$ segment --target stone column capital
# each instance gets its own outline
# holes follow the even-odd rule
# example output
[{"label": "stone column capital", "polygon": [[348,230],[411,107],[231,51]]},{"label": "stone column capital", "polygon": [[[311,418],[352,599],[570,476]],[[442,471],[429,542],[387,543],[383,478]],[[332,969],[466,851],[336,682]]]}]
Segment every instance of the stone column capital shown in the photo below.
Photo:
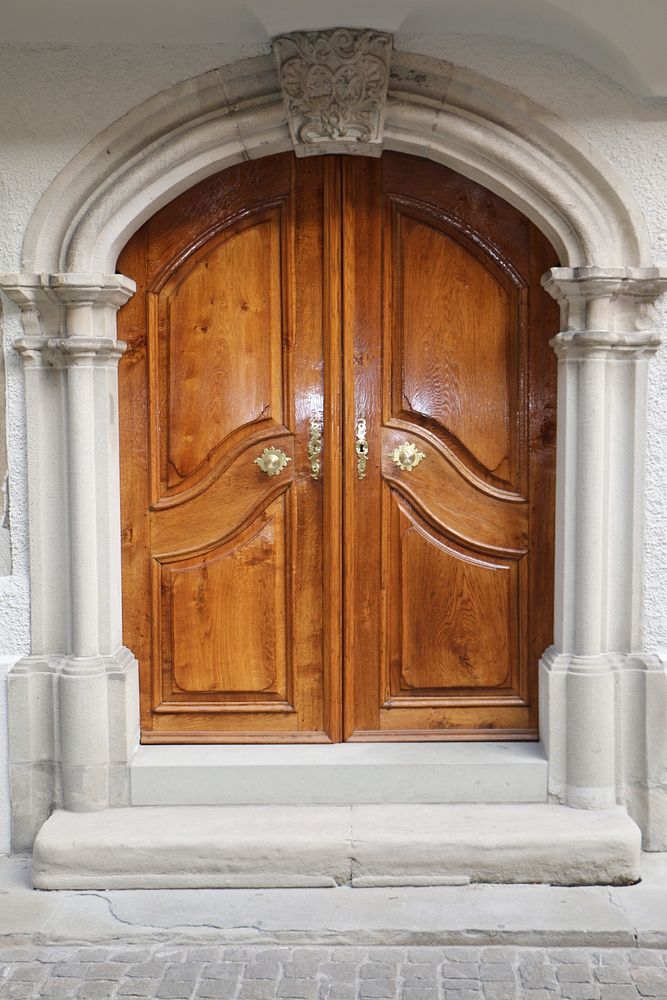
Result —
[{"label": "stone column capital", "polygon": [[53,333],[59,332],[59,310],[50,293],[49,275],[22,272],[24,273],[0,273],[0,290],[20,309],[23,328],[27,339],[34,340],[41,338],[46,327]]},{"label": "stone column capital", "polygon": [[120,274],[104,274],[67,272],[49,275],[50,281],[49,289],[54,299],[65,306],[75,308],[87,305],[107,306],[117,310],[136,292],[136,284],[132,279]]},{"label": "stone column capital", "polygon": [[117,363],[127,347],[124,342],[105,337],[82,337],[78,336],[58,337],[27,336],[14,341],[14,348],[23,358],[25,364],[34,367],[44,366],[53,369],[61,369],[91,365],[104,366]]},{"label": "stone column capital", "polygon": [[65,306],[85,304],[106,305],[118,308],[126,302],[136,290],[136,284],[132,279],[120,274],[77,273],[71,272],[48,274],[16,272],[12,273],[0,273],[0,290],[21,309],[37,309],[57,303]]},{"label": "stone column capital", "polygon": [[0,274],[0,288],[21,311],[25,337],[14,344],[26,361],[34,360],[34,352],[56,349],[52,341],[66,339],[81,341],[99,338],[104,341],[113,340],[115,312],[135,293],[136,285],[132,279],[120,274],[79,273],[68,272],[49,274],[17,273]]},{"label": "stone column capital", "polygon": [[609,297],[621,295],[638,297],[651,302],[667,289],[667,268],[655,267],[603,267],[591,265],[570,268],[564,267],[553,267],[542,277],[542,285],[555,298],[560,301],[562,297],[576,296],[593,299],[605,296]]},{"label": "stone column capital", "polygon": [[558,355],[567,357],[638,358],[652,355],[661,343],[661,335],[653,329],[652,306],[656,299],[667,290],[667,269],[654,267],[636,268],[608,268],[590,266],[573,268],[556,267],[542,277],[542,285],[561,305],[563,330],[550,342]]},{"label": "stone column capital", "polygon": [[16,305],[21,309],[34,308],[39,304],[48,299],[48,275],[32,273],[5,272],[0,274],[0,290]]}]

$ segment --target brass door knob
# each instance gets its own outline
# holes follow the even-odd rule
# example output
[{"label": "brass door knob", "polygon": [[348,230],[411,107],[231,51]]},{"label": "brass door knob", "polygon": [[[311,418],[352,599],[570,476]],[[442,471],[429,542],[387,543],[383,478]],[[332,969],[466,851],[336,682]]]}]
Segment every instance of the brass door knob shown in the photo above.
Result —
[{"label": "brass door knob", "polygon": [[287,465],[292,460],[282,450],[274,447],[266,447],[261,455],[254,459],[254,463],[258,465],[262,472],[269,476],[274,476],[279,474]]},{"label": "brass door knob", "polygon": [[405,471],[410,471],[417,466],[426,457],[424,453],[418,450],[417,446],[409,442],[403,442],[394,449],[391,453],[391,457],[395,464],[401,469]]}]

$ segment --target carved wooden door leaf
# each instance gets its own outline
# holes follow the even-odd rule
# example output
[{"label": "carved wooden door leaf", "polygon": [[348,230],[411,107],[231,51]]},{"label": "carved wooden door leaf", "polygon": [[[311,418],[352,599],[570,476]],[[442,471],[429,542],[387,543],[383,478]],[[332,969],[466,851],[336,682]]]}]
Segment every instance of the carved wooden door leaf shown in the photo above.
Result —
[{"label": "carved wooden door leaf", "polygon": [[438,165],[394,153],[378,159],[279,155],[229,169],[199,184],[156,214],[127,244],[118,269],[138,280],[138,293],[119,314],[121,337],[129,343],[120,373],[124,618],[125,641],[140,661],[144,742],[229,742],[529,738],[536,737],[535,671],[538,657],[549,642],[552,616],[554,364],[547,340],[558,329],[555,305],[539,286],[540,275],[557,260],[547,241],[519,212],[477,185]]}]

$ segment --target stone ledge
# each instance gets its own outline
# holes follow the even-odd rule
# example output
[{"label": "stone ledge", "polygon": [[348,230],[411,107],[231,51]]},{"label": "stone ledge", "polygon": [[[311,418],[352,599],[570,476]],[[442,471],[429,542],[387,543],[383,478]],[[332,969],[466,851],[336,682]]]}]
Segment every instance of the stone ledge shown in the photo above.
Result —
[{"label": "stone ledge", "polygon": [[502,883],[545,883],[561,885],[628,884],[639,879],[640,832],[621,806],[610,810],[577,810],[555,805],[531,804],[527,805],[439,805],[131,807],[90,813],[55,812],[40,830],[35,845],[33,865],[34,887],[44,889],[180,888],[252,888],[417,885],[441,885],[459,881]]}]

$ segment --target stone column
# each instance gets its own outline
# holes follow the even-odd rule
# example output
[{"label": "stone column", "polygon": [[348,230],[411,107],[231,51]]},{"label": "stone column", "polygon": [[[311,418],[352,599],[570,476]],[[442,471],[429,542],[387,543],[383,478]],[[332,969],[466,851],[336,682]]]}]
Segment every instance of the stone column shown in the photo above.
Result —
[{"label": "stone column", "polygon": [[647,737],[647,718],[634,733],[626,725],[627,718],[646,697],[648,674],[662,686],[662,697],[667,697],[664,668],[642,645],[643,480],[646,443],[645,425],[648,363],[661,341],[651,326],[650,305],[667,286],[667,275],[653,268],[614,269],[586,268],[555,268],[543,278],[544,287],[562,304],[562,330],[551,342],[559,358],[556,574],[554,643],[541,661],[541,731],[549,759],[551,796],[578,808],[606,808],[626,800],[634,815],[641,811],[635,795],[628,793],[629,767],[647,797],[647,755],[640,750],[642,778],[636,771],[638,747]]},{"label": "stone column", "polygon": [[32,650],[9,674],[10,733],[15,849],[30,846],[35,833],[54,805],[74,810],[98,809],[128,802],[127,760],[138,740],[137,669],[133,655],[122,646],[121,607],[117,366],[124,346],[115,340],[115,313],[134,291],[134,282],[119,275],[59,274],[3,276],[0,286],[22,310],[25,336],[15,344],[25,363],[30,527]]}]

